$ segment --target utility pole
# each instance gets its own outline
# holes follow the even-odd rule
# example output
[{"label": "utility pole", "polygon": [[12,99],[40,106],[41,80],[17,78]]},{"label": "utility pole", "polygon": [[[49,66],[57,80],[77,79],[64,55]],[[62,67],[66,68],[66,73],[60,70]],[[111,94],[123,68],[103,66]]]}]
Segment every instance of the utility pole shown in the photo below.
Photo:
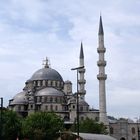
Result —
[{"label": "utility pole", "polygon": [[0,131],[0,139],[2,139],[2,131],[3,127],[2,120],[3,108],[3,98],[2,97],[0,98],[1,102],[1,106],[0,110],[1,108],[0,113],[0,126],[1,124]]},{"label": "utility pole", "polygon": [[72,70],[76,70],[77,72],[77,91],[76,98],[77,102],[76,103],[77,107],[76,111],[77,119],[77,132],[78,140],[79,140],[79,96],[78,83],[78,70],[83,69],[85,67],[83,66],[74,68],[70,69]]}]

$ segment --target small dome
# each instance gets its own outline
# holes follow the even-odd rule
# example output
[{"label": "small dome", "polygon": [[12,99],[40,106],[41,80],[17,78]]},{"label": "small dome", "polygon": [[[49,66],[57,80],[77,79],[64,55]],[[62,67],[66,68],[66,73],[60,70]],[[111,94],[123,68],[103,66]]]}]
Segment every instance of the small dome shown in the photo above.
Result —
[{"label": "small dome", "polygon": [[79,105],[89,106],[87,102],[83,100],[79,100]]},{"label": "small dome", "polygon": [[28,102],[28,101],[25,95],[27,93],[23,91],[24,92],[21,92],[15,95],[11,103],[10,104],[10,105],[19,104],[27,104]]},{"label": "small dome", "polygon": [[44,68],[40,69],[34,73],[30,79],[29,78],[30,81],[37,80],[47,80],[58,81],[63,82],[63,80],[61,76],[56,70],[49,68]]},{"label": "small dome", "polygon": [[54,88],[48,87],[46,88],[45,88],[41,90],[36,93],[36,96],[46,96],[50,95],[53,96],[64,96],[64,93],[61,91]]}]

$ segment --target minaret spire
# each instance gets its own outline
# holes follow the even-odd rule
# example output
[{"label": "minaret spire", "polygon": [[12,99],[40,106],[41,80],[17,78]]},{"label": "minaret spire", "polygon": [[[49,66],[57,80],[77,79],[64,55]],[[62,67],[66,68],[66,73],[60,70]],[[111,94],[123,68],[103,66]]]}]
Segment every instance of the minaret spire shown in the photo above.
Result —
[{"label": "minaret spire", "polygon": [[98,34],[99,40],[99,45],[97,49],[97,51],[99,55],[99,61],[98,59],[97,64],[99,68],[99,75],[98,73],[97,78],[99,81],[99,110],[100,112],[99,117],[99,121],[105,123],[103,124],[108,125],[108,122],[106,108],[106,93],[105,80],[107,79],[107,75],[105,74],[105,70],[106,62],[104,58],[104,56],[106,49],[104,46],[104,35],[102,22],[102,18],[100,15],[99,30]]},{"label": "minaret spire", "polygon": [[82,42],[81,43],[80,55],[80,59],[84,59],[83,46]]},{"label": "minaret spire", "polygon": [[[79,87],[79,91],[82,99],[85,99],[86,89],[85,91],[85,86],[86,80],[84,79],[85,69],[85,68],[81,69],[78,70],[80,79],[78,81]],[[80,55],[79,60],[79,67],[85,66],[84,65],[84,58],[83,45],[81,41]]]},{"label": "minaret spire", "polygon": [[103,26],[102,22],[102,18],[100,14],[100,16],[99,29],[98,35],[104,35]]}]

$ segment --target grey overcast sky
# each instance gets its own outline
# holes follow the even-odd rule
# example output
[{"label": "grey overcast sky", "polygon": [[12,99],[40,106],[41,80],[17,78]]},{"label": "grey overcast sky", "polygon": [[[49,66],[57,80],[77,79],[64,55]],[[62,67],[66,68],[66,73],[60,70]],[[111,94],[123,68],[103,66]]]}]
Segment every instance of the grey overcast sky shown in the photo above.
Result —
[{"label": "grey overcast sky", "polygon": [[28,80],[36,70],[42,68],[42,61],[47,56],[50,60],[52,68],[57,70],[62,76],[64,80],[71,80],[73,83],[73,92],[75,92],[76,84],[76,72],[69,70],[72,68],[78,66],[80,46],[81,41],[83,42],[85,61],[86,72],[85,76],[86,80],[86,88],[87,92],[86,97],[86,101],[92,106],[90,107],[98,108],[98,81],[96,77],[98,70],[97,64],[98,56],[97,52],[98,42],[98,35],[99,17],[101,12],[103,22],[105,38],[105,46],[107,50],[105,56],[107,62],[106,73],[108,77],[106,84],[107,109],[108,115],[116,117],[125,117],[133,119],[136,117],[140,116],[140,39],[140,0],[82,0],[5,0],[1,0],[0,3],[0,90],[1,88],[0,97],[4,97],[4,105],[7,106],[9,98],[10,99],[23,89],[26,80]]}]

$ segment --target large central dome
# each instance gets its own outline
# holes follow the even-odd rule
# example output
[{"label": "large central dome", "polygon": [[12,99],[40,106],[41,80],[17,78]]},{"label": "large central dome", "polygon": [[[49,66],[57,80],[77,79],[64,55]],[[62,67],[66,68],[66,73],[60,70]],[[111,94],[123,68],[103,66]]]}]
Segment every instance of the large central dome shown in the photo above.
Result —
[{"label": "large central dome", "polygon": [[43,68],[41,69],[40,69],[34,73],[30,79],[31,81],[36,80],[47,80],[58,81],[63,82],[63,80],[60,74],[55,70],[51,68]]}]

